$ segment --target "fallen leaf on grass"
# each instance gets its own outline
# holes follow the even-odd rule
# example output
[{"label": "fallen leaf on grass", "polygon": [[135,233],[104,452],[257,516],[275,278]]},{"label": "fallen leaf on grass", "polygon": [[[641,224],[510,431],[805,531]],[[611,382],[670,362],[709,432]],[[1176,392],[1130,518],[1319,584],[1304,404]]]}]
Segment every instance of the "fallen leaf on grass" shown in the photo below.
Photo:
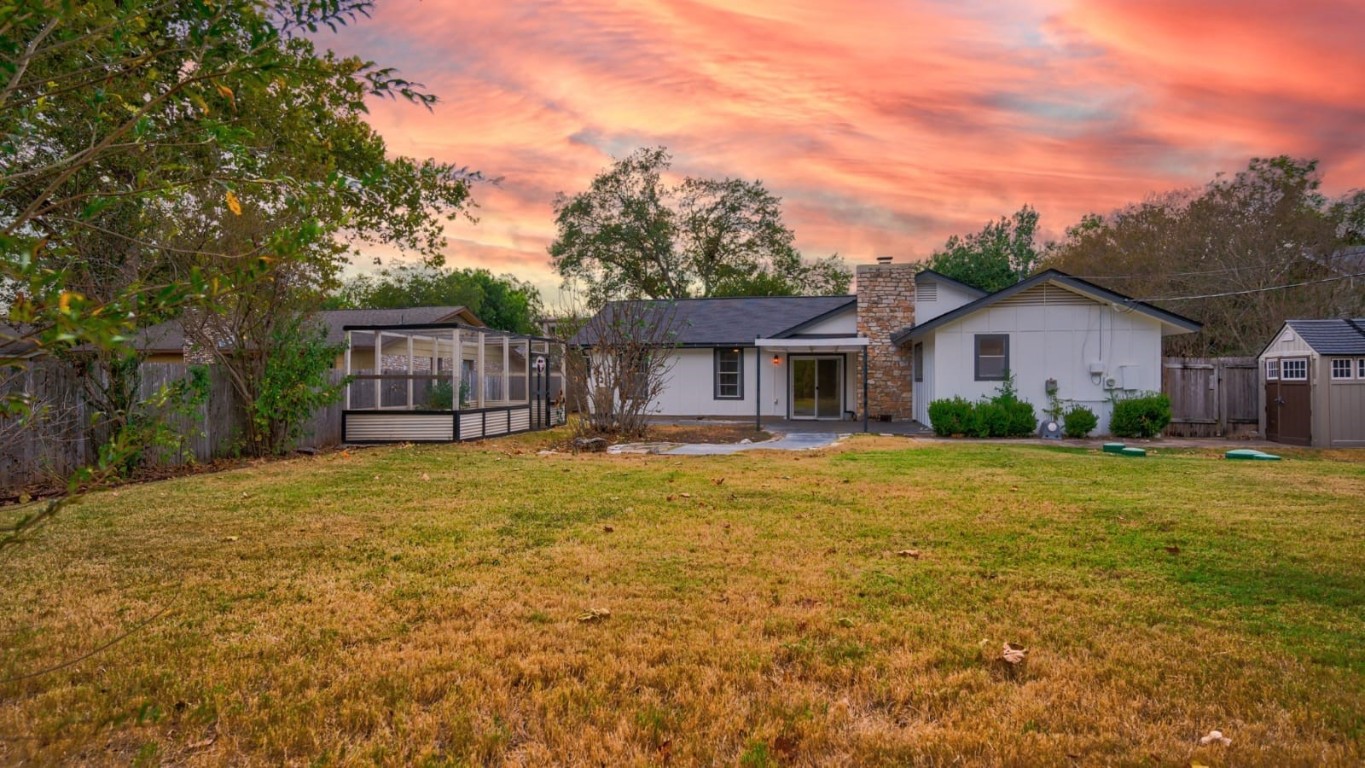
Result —
[{"label": "fallen leaf on grass", "polygon": [[1220,730],[1215,729],[1199,739],[1200,745],[1208,745],[1214,743],[1218,743],[1226,746],[1231,744],[1230,738],[1225,737]]},{"label": "fallen leaf on grass", "polygon": [[713,484],[720,486],[724,484],[726,478],[722,477],[720,478],[716,478],[712,480]]},{"label": "fallen leaf on grass", "polygon": [[1179,554],[1181,551],[1180,547],[1175,545],[1163,547],[1168,554],[1175,555]]},{"label": "fallen leaf on grass", "polygon": [[226,536],[222,538],[222,542],[228,543],[235,542],[239,540],[239,536],[232,535],[234,536]]},{"label": "fallen leaf on grass", "polygon": [[429,482],[431,479],[429,474],[424,472],[421,476],[421,480],[425,482]]},{"label": "fallen leaf on grass", "polygon": [[601,608],[592,608],[578,616],[577,620],[584,623],[600,621],[610,617],[611,613],[609,609]]},{"label": "fallen leaf on grass", "polygon": [[610,533],[614,531],[613,527],[609,525],[604,525],[603,527],[603,531],[607,533]]},{"label": "fallen leaf on grass", "polygon": [[919,550],[911,549],[897,551],[897,555],[901,557],[907,557],[915,559],[918,559],[923,555]]},{"label": "fallen leaf on grass", "polygon": [[202,749],[212,745],[216,740],[216,734],[200,741],[192,743],[187,746],[188,749],[193,750]]},{"label": "fallen leaf on grass", "polygon": [[1003,647],[1002,656],[1003,660],[1011,664],[1017,665],[1025,661],[1028,652],[1025,647],[1012,643],[1006,642]]},{"label": "fallen leaf on grass", "polygon": [[679,494],[680,497],[685,499],[693,497],[692,496],[692,494],[683,492]]}]

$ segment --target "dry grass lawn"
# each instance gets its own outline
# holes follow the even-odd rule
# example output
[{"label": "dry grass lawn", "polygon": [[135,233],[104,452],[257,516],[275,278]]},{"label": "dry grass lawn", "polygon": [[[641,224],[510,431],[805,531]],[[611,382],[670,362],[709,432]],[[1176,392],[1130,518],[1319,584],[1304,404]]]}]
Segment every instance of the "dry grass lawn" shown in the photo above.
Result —
[{"label": "dry grass lawn", "polygon": [[[751,453],[720,457],[536,455],[546,435],[461,446],[382,448],[302,459],[95,493],[5,559],[0,611],[0,764],[584,765],[1360,765],[1365,752],[1365,454],[1294,452],[1281,464],[1222,461],[1214,451],[1162,451],[1146,460],[1019,444],[942,443],[861,437],[819,454]],[[1028,647],[1027,662],[1013,668],[998,659],[1005,641]],[[1198,738],[1216,727],[1232,742],[1200,747]]]}]

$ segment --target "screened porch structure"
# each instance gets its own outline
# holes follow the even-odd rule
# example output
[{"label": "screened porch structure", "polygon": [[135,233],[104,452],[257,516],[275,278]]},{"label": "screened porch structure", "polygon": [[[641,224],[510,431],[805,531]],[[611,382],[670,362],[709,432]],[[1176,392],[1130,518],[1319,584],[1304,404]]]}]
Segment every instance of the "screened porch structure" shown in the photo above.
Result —
[{"label": "screened porch structure", "polygon": [[451,323],[445,324],[386,326],[346,326],[344,359],[347,378],[342,419],[343,441],[350,443],[402,442],[453,442],[548,428],[564,422],[564,345],[556,340]]}]

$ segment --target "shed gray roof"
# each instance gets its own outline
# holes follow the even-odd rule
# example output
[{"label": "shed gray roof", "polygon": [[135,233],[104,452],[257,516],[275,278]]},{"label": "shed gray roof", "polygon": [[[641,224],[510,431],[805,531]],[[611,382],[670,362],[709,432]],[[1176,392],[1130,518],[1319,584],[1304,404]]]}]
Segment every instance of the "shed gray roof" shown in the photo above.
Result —
[{"label": "shed gray roof", "polygon": [[[672,321],[676,328],[678,344],[682,346],[752,346],[755,338],[781,338],[785,334],[794,334],[815,321],[856,306],[856,297],[851,295],[835,296],[702,298],[671,301],[655,300],[641,302],[651,314],[673,312]],[[610,302],[574,336],[570,343],[591,346],[596,340],[594,325],[600,322],[609,322],[616,310],[629,302]]]},{"label": "shed gray roof", "polygon": [[1327,355],[1365,355],[1365,318],[1343,319],[1289,320],[1285,323],[1296,332],[1302,340],[1320,354]]}]

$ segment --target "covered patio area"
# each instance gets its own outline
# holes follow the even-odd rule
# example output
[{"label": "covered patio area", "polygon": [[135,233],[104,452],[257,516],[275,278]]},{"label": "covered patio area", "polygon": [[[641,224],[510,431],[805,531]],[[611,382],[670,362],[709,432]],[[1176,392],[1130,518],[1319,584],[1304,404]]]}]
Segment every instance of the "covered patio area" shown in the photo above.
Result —
[{"label": "covered patio area", "polygon": [[347,377],[342,423],[343,443],[418,442],[453,442],[548,428],[564,422],[564,346],[558,340],[453,324],[385,326],[346,326],[345,372]]},{"label": "covered patio area", "polygon": [[[839,335],[827,338],[800,337],[778,338],[756,338],[758,389],[760,396],[756,398],[755,428],[763,428],[765,421],[781,420],[810,425],[861,420],[861,431],[868,431],[867,397],[867,337]],[[772,381],[764,383],[764,368],[770,368]],[[777,393],[775,397],[763,397],[764,389]]]}]

